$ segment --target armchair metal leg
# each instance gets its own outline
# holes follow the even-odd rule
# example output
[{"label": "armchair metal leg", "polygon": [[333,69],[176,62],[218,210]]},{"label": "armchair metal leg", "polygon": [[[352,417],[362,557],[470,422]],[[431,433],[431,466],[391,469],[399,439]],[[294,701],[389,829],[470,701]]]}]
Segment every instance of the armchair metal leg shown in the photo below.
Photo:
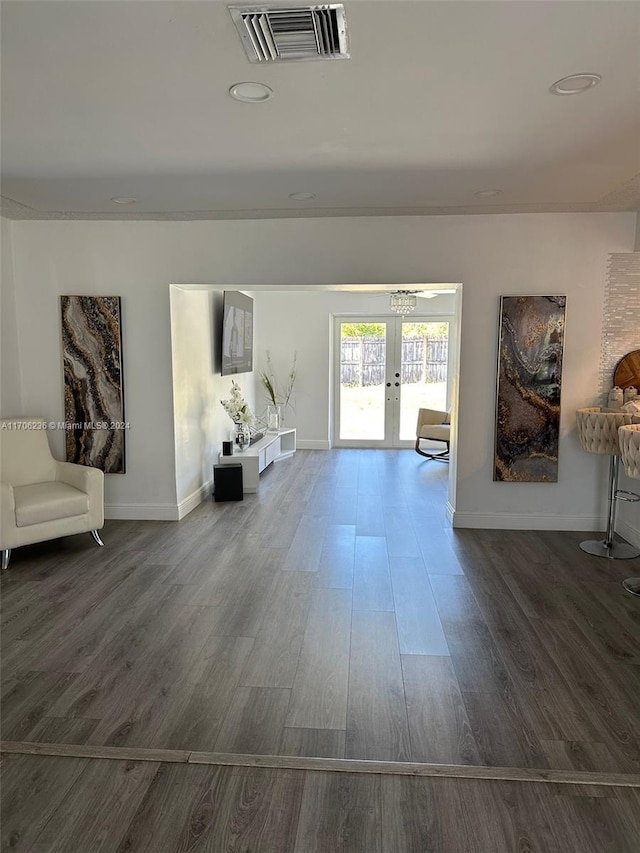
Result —
[{"label": "armchair metal leg", "polygon": [[415,449],[417,453],[429,459],[445,462],[449,462],[449,443],[446,441],[446,450],[438,452],[426,452],[420,448],[420,438],[416,438]]},{"label": "armchair metal leg", "polygon": [[102,547],[104,546],[104,542],[101,539],[96,529],[90,531],[93,538],[98,545]]},{"label": "armchair metal leg", "polygon": [[11,549],[2,549],[2,555],[1,570],[3,571],[7,569],[9,565],[11,553]]}]

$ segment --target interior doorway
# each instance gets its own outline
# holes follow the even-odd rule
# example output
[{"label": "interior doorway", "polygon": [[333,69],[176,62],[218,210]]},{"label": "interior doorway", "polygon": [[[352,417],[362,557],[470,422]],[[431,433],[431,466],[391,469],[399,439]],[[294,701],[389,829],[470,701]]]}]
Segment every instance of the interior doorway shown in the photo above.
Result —
[{"label": "interior doorway", "polygon": [[335,394],[334,445],[358,447],[408,447],[414,444],[418,408],[423,407],[446,410],[450,407],[451,394],[450,317],[422,317],[336,316],[334,331],[334,381]]}]

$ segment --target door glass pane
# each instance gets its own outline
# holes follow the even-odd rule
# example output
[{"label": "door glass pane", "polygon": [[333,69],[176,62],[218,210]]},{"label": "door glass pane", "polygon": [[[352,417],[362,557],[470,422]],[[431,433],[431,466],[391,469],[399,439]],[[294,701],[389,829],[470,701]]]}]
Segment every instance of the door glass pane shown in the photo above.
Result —
[{"label": "door glass pane", "polygon": [[385,426],[386,323],[354,323],[340,323],[340,424],[339,433],[340,439],[363,440],[385,440]]},{"label": "door glass pane", "polygon": [[400,440],[415,440],[417,413],[419,408],[447,410],[447,378],[449,322],[402,322],[401,374],[402,379],[400,405]]}]

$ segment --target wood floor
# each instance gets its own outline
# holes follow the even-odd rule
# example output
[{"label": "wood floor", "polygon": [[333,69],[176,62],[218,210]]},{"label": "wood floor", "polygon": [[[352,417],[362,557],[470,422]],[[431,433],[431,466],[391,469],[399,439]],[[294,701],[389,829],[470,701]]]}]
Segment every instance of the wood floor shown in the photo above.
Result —
[{"label": "wood floor", "polygon": [[224,853],[494,853],[637,853],[640,828],[640,794],[639,789],[451,779],[163,763],[4,755],[1,768],[3,793],[2,850],[22,853]]},{"label": "wood floor", "polygon": [[[584,554],[577,545],[588,533],[450,530],[444,516],[447,466],[421,459],[412,451],[303,451],[263,472],[259,492],[238,503],[205,502],[180,523],[107,521],[101,550],[83,535],[16,550],[2,580],[2,738],[11,741],[567,770],[638,774],[640,770],[640,600],[623,593],[621,579],[640,572],[640,561],[608,561]],[[522,793],[515,783],[463,780],[358,780],[348,792],[329,774],[295,770],[259,770],[131,767],[130,775],[99,760],[6,755],[9,799],[39,766],[53,778],[49,816],[69,806],[56,799],[62,787],[78,803],[104,782],[126,816],[118,823],[123,850],[382,850],[388,853],[407,850],[625,850],[638,808],[637,793]],[[186,779],[184,797],[203,833],[190,844],[187,826],[171,825],[171,847],[130,846],[145,809],[162,809],[173,777]],[[469,827],[486,797],[494,803],[487,812],[505,838],[505,846],[431,847],[428,840],[445,838],[452,820]],[[30,851],[104,849],[70,846],[69,833],[97,831],[56,818],[36,836],[37,823],[30,828]],[[219,841],[200,811],[223,779],[229,781],[227,841]],[[278,843],[242,847],[243,834],[274,824],[276,814],[284,823]],[[561,832],[574,822],[590,837],[581,847],[567,847]],[[509,846],[520,824],[544,846]],[[533,801],[545,816],[540,825],[526,822]],[[352,839],[346,847],[318,840],[339,833]],[[346,814],[335,824],[328,816],[337,804]],[[603,837],[616,826],[621,842]],[[386,841],[396,833],[409,845]],[[295,775],[296,796],[286,793]]]}]

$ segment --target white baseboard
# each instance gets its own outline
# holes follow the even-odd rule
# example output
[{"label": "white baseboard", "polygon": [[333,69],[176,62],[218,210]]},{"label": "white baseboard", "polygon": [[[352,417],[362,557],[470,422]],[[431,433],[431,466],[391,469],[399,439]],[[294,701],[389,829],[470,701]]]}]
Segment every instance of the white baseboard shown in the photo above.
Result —
[{"label": "white baseboard", "polygon": [[451,503],[447,501],[445,508],[446,517],[451,525],[454,526],[455,510]]},{"label": "white baseboard", "polygon": [[[583,516],[572,516],[520,514],[472,513],[457,512],[451,509],[451,520],[454,528],[522,530],[596,531],[604,530],[606,523],[605,517]],[[446,511],[449,515],[449,505]]]},{"label": "white baseboard", "polygon": [[327,440],[297,440],[296,445],[297,449],[306,450],[327,450],[331,449],[331,442]]},{"label": "white baseboard", "polygon": [[624,520],[618,519],[616,525],[617,531],[620,536],[636,547],[640,548],[640,530]]},{"label": "white baseboard", "polygon": [[199,505],[202,501],[211,496],[213,487],[213,481],[211,480],[197,489],[190,495],[178,504],[177,510],[178,514],[178,521],[183,518]]},{"label": "white baseboard", "polygon": [[[607,522],[605,517],[583,516],[560,516],[466,513],[456,512],[447,502],[446,513],[454,528],[524,530],[592,531],[605,532]],[[640,548],[640,530],[624,520],[618,518],[616,524],[616,533],[632,545]]]},{"label": "white baseboard", "polygon": [[211,494],[213,485],[211,480],[197,489],[177,505],[167,504],[156,505],[152,504],[111,504],[105,505],[105,518],[123,520],[150,520],[179,521],[194,509],[207,497]]},{"label": "white baseboard", "polygon": [[105,507],[105,519],[132,520],[152,520],[175,521],[179,520],[178,507],[172,504],[163,504],[159,505],[149,504],[107,504]]}]

